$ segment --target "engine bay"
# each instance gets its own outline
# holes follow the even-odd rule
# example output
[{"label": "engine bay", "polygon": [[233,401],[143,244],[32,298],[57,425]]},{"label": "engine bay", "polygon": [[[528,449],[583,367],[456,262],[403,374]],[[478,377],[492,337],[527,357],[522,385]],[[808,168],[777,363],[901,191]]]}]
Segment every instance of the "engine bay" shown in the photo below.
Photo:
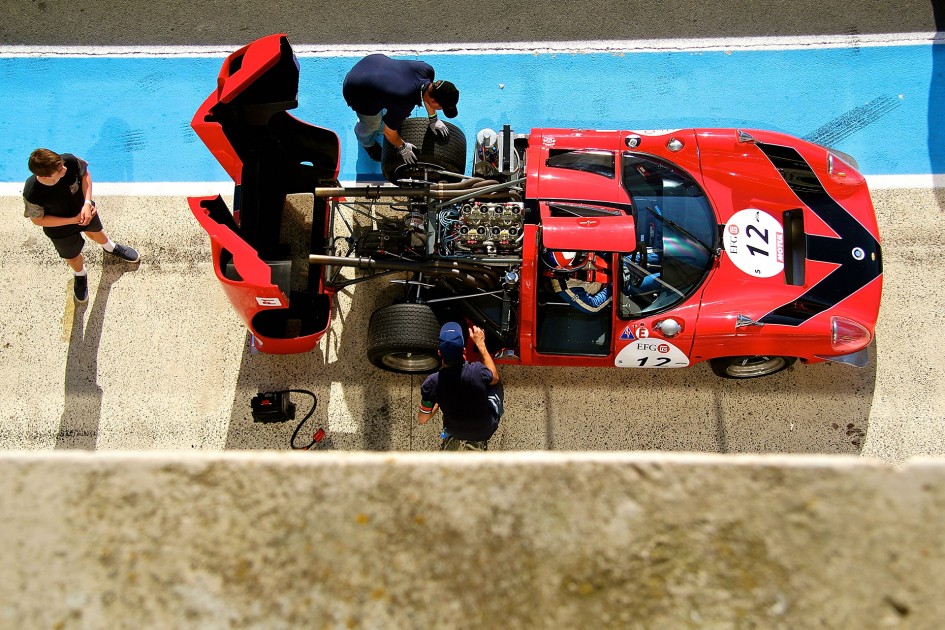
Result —
[{"label": "engine bay", "polygon": [[[403,183],[402,190],[388,189],[394,198],[389,202],[362,202],[356,213],[372,218],[370,222],[352,229],[350,252],[355,256],[370,258],[378,263],[389,258],[417,261],[440,259],[515,266],[520,265],[525,225],[529,212],[524,201],[524,160],[527,136],[515,133],[506,125],[500,133],[485,128],[477,134],[473,155],[472,176],[458,176],[459,181],[431,183],[428,178],[440,176],[433,165],[420,165],[406,168],[397,183]],[[335,210],[351,208],[352,201],[335,203]],[[398,192],[405,194],[405,199],[395,199]],[[429,186],[427,195],[422,188],[423,184]]]}]

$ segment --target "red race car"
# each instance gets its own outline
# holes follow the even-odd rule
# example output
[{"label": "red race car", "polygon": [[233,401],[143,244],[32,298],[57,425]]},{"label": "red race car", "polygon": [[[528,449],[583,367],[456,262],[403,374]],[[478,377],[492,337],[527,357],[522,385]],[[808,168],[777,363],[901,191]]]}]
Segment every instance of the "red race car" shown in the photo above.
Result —
[{"label": "red race car", "polygon": [[[445,140],[428,131],[425,118],[405,121],[401,136],[418,147],[419,164],[405,166],[394,149],[385,145],[382,170],[390,185],[343,187],[338,183],[339,143],[334,132],[302,123],[286,112],[297,105],[298,63],[285,35],[271,35],[238,50],[225,61],[216,88],[194,117],[193,127],[236,182],[234,212],[218,197],[190,198],[191,211],[211,238],[215,272],[261,352],[290,353],[311,350],[330,325],[331,298],[338,289],[377,278],[401,282],[402,298],[373,312],[367,334],[367,357],[376,367],[411,374],[436,370],[439,324],[454,319],[484,328],[488,346],[501,364],[681,368],[707,360],[720,377],[748,378],[773,374],[794,364],[829,360],[865,366],[881,299],[882,263],[877,223],[865,181],[850,156],[781,133],[735,129],[692,129],[664,131],[598,131],[571,129],[481,130],[473,146],[471,175],[466,175],[466,139],[454,125]],[[288,193],[311,193],[314,200],[311,233],[303,248],[286,243],[282,209]]]}]

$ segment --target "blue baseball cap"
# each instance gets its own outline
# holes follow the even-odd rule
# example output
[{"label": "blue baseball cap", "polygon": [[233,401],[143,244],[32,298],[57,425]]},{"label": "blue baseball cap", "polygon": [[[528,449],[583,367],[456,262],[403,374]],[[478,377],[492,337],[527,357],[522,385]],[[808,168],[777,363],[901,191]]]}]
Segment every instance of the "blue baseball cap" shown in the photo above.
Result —
[{"label": "blue baseball cap", "polygon": [[455,322],[448,322],[441,327],[439,338],[439,347],[442,358],[448,363],[454,363],[462,361],[465,343],[461,326]]}]

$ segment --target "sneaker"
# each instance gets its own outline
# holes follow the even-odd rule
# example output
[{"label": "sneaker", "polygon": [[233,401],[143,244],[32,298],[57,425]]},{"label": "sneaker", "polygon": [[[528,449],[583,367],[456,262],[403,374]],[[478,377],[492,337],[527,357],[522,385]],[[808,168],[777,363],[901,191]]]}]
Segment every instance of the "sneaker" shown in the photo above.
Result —
[{"label": "sneaker", "polygon": [[80,303],[86,303],[88,299],[88,279],[87,275],[74,275],[74,296],[76,301]]},{"label": "sneaker", "polygon": [[137,251],[130,247],[115,243],[113,251],[107,253],[122,259],[128,262],[134,263],[139,261],[139,255]]},{"label": "sneaker", "polygon": [[380,143],[376,142],[369,147],[365,147],[365,151],[371,159],[377,162],[380,162],[382,158],[382,149]]}]

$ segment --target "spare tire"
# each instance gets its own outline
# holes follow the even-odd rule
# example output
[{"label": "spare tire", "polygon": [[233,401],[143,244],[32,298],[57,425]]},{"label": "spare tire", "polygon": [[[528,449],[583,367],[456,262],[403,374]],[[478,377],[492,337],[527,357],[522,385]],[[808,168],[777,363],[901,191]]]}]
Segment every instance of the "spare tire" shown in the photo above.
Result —
[{"label": "spare tire", "polygon": [[[450,122],[444,121],[450,133],[446,138],[440,137],[429,129],[428,118],[407,118],[401,126],[400,135],[404,141],[412,144],[416,147],[415,152],[418,161],[433,164],[453,173],[465,174],[466,162],[466,138],[462,131]],[[385,139],[383,143],[381,164],[383,177],[393,183],[396,178],[395,169],[405,163],[398,151]]]}]

